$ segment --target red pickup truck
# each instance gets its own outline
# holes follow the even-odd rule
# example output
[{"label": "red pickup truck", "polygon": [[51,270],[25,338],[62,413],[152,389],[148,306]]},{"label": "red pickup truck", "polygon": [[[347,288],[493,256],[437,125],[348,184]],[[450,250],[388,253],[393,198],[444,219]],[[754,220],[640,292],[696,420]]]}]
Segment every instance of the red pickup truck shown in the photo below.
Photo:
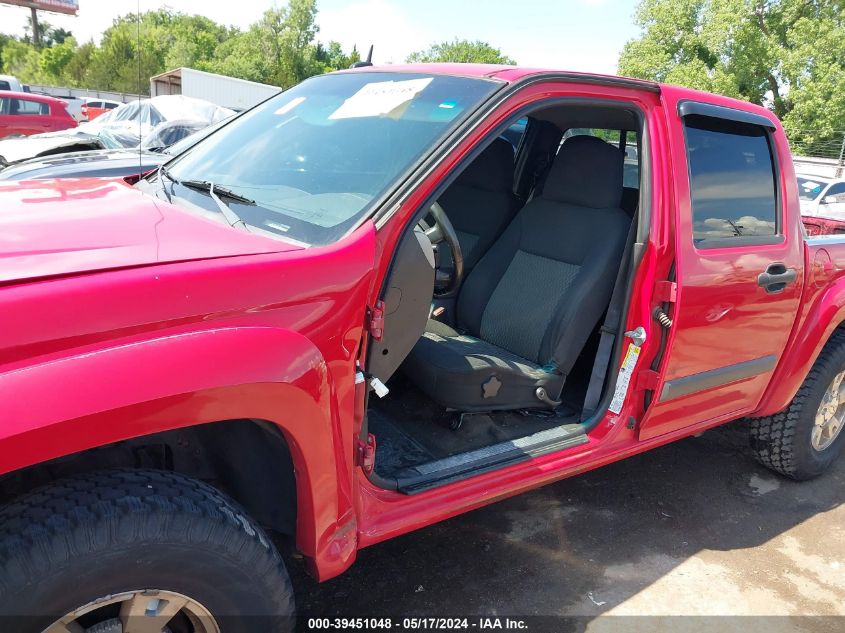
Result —
[{"label": "red pickup truck", "polygon": [[845,245],[839,236],[804,237],[793,165],[782,127],[768,110],[728,98],[626,78],[482,65],[421,65],[358,69],[308,79],[229,123],[134,186],[119,180],[81,179],[0,184],[0,473],[0,613],[20,631],[228,632],[289,630],[293,625],[293,591],[277,545],[291,543],[316,579],[330,579],[351,566],[359,549],[521,492],[636,454],[733,420],[745,419],[753,451],[764,465],[796,480],[819,476],[843,449],[845,355]]}]

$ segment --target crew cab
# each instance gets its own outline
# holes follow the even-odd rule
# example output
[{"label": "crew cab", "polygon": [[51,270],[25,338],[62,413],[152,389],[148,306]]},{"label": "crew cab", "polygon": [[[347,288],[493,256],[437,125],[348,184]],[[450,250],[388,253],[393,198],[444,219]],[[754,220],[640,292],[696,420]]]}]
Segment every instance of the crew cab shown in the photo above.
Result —
[{"label": "crew cab", "polygon": [[469,510],[736,420],[747,427],[753,451],[763,464],[795,480],[820,476],[842,450],[845,364],[845,243],[837,236],[805,238],[789,146],[779,121],[765,108],[711,94],[627,78],[499,66],[449,64],[359,68],[309,79],[233,120],[132,187],[120,179],[48,180],[0,184],[0,502],[0,612],[17,632],[284,631],[293,628],[293,591],[278,547],[289,544],[317,580],[332,579],[353,564],[358,550]]}]

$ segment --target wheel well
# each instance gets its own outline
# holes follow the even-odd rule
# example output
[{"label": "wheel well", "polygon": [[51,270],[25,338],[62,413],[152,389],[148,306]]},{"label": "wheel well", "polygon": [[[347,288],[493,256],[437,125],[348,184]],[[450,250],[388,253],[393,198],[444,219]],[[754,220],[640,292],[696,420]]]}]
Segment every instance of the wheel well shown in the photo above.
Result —
[{"label": "wheel well", "polygon": [[223,491],[243,506],[254,519],[266,528],[285,535],[294,536],[296,521],[296,490],[294,468],[289,449],[284,437],[274,424],[259,420],[227,420],[163,432],[114,443],[56,459],[8,474],[0,478],[0,505],[34,488],[67,476],[111,468],[153,468],[176,472],[205,481]]}]

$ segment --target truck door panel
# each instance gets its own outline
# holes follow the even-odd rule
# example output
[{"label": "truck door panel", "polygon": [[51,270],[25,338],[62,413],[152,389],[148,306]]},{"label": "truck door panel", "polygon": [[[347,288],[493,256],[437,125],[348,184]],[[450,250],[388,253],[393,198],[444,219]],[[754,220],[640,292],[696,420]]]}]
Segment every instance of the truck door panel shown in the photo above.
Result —
[{"label": "truck door panel", "polygon": [[792,226],[783,195],[786,175],[777,153],[786,151],[785,139],[765,117],[717,106],[687,107],[682,103],[669,111],[674,157],[677,293],[671,337],[663,367],[663,381],[640,427],[639,438],[653,437],[711,419],[741,415],[752,410],[760,400],[790,334],[797,313],[803,276],[803,250],[800,230]]}]

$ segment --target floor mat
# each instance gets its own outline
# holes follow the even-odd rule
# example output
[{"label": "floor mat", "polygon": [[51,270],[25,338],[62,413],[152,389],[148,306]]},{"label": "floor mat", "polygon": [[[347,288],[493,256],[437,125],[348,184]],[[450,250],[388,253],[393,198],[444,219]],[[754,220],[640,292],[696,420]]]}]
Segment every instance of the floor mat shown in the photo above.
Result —
[{"label": "floor mat", "polygon": [[425,448],[413,439],[407,436],[387,415],[377,408],[371,407],[368,417],[368,430],[376,436],[376,453],[375,472],[384,477],[389,477],[398,472],[415,465],[431,461],[435,459]]},{"label": "floor mat", "polygon": [[449,423],[455,414],[447,414],[444,409],[429,399],[403,376],[398,375],[391,378],[390,393],[382,400],[371,399],[370,412],[371,432],[375,433],[377,441],[377,473],[386,474],[379,468],[378,461],[384,443],[379,435],[378,428],[385,429],[390,445],[389,451],[410,450],[402,442],[402,437],[418,446],[417,452],[400,458],[388,457],[381,463],[394,465],[401,461],[407,466],[419,463],[411,460],[426,456],[430,459],[438,459],[526,436],[550,428],[577,421],[577,415],[573,409],[564,407],[557,413],[510,411],[504,412],[465,414],[462,426],[456,430],[449,429]]}]

